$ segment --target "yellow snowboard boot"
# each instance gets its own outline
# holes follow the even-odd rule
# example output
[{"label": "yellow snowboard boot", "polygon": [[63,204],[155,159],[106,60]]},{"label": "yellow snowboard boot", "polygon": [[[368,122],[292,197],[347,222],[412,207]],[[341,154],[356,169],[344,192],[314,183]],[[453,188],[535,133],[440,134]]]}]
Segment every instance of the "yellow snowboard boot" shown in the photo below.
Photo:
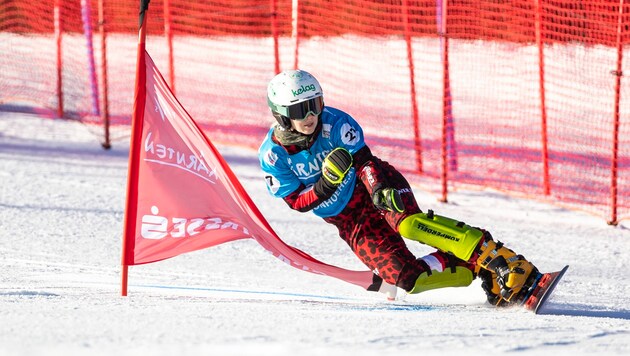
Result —
[{"label": "yellow snowboard boot", "polygon": [[496,274],[490,271],[481,268],[477,266],[475,273],[480,279],[482,281],[481,286],[486,294],[488,303],[495,306],[500,307],[508,306],[510,304],[501,297],[501,289],[498,283]]},{"label": "yellow snowboard boot", "polygon": [[[485,291],[487,287],[491,293],[494,293],[506,302],[510,304],[521,302],[527,292],[532,285],[538,273],[537,268],[531,263],[525,259],[522,255],[518,255],[508,248],[504,247],[502,243],[488,239],[482,243],[478,253],[477,265],[483,269],[491,273],[489,279],[485,273],[485,277],[492,282],[491,286],[487,281]],[[495,300],[494,304],[499,306],[503,304],[501,300]],[[492,280],[496,275],[496,285]]]}]

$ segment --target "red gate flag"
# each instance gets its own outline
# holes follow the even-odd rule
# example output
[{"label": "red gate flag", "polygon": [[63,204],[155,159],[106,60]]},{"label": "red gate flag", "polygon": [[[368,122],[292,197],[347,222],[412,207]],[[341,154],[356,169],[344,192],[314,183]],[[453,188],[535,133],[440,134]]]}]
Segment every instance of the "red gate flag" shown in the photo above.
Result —
[{"label": "red gate flag", "polygon": [[284,243],[273,230],[246,192],[221,155],[172,93],[142,43],[138,55],[138,68],[130,153],[122,263],[123,267],[123,295],[126,295],[127,266],[154,262],[192,251],[239,239],[252,238],[276,257],[292,266],[309,272],[331,276],[368,289],[375,275],[369,271],[352,271],[323,263],[303,252]]}]

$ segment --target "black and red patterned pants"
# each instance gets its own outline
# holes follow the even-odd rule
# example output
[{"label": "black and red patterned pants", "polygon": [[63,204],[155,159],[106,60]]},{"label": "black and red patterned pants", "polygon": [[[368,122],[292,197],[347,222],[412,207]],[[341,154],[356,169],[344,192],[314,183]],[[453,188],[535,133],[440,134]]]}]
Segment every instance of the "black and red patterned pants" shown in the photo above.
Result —
[{"label": "black and red patterned pants", "polygon": [[[364,264],[388,283],[409,291],[413,288],[419,275],[429,269],[426,263],[421,259],[417,259],[407,247],[404,240],[397,232],[397,227],[400,221],[410,215],[421,212],[408,182],[397,170],[386,162],[379,161],[381,172],[387,181],[387,186],[397,188],[406,207],[404,213],[387,212],[379,210],[373,205],[370,194],[364,183],[358,180],[352,197],[345,209],[337,216],[325,218],[324,220],[334,225],[338,228],[340,236]],[[437,251],[431,254],[444,268],[448,265],[449,257],[446,253]]]}]

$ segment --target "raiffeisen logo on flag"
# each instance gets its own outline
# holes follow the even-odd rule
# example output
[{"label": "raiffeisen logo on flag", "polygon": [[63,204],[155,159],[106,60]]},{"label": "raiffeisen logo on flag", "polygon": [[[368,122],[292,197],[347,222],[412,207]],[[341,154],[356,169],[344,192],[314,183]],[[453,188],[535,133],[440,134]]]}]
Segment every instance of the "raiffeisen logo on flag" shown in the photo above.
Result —
[{"label": "raiffeisen logo on flag", "polygon": [[169,218],[161,215],[158,206],[152,206],[150,215],[142,215],[141,234],[141,238],[158,240],[166,237],[179,238],[192,237],[208,230],[220,230],[225,229],[240,230],[245,235],[249,236],[249,231],[244,227],[231,221],[226,221],[220,217],[198,218],[189,219],[180,217]]}]

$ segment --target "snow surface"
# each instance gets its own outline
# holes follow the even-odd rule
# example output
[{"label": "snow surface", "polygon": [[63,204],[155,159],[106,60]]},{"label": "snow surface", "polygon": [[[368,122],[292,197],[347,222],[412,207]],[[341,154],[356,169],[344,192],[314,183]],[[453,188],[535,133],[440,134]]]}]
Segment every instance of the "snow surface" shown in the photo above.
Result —
[{"label": "snow surface", "polygon": [[[237,241],[152,264],[130,267],[129,297],[120,297],[120,262],[126,182],[128,146],[120,142],[110,151],[103,150],[87,126],[73,122],[46,119],[26,114],[0,113],[0,355],[329,355],[544,354],[630,354],[630,258],[630,231],[627,224],[612,228],[599,218],[541,203],[513,198],[493,191],[461,191],[449,193],[450,203],[444,204],[420,190],[415,190],[420,206],[491,230],[494,236],[534,262],[541,270],[549,271],[572,265],[541,316],[519,309],[497,310],[485,303],[478,280],[468,287],[428,292],[420,295],[407,295],[400,290],[396,302],[387,302],[384,297],[333,278],[302,272],[279,261],[252,240]],[[352,269],[365,269],[331,227],[312,215],[290,211],[283,202],[267,195],[254,151],[234,146],[218,147],[259,208],[284,240],[325,262]],[[410,248],[420,256],[432,250],[409,241]]]}]

